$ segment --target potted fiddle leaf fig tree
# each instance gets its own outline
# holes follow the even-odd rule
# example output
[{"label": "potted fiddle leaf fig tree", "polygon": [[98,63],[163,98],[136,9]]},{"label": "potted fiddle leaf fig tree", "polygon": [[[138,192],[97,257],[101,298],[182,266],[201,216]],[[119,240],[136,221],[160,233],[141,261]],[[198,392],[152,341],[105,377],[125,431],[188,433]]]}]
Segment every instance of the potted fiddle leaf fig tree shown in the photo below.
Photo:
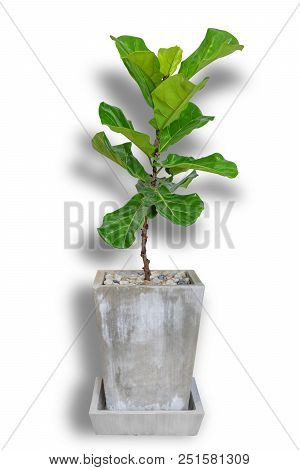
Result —
[{"label": "potted fiddle leaf fig tree", "polygon": [[[154,111],[150,123],[153,128],[153,137],[138,131],[120,108],[103,102],[99,105],[100,122],[111,130],[126,137],[127,141],[119,145],[112,145],[103,131],[96,134],[92,141],[94,149],[130,173],[135,180],[136,192],[123,207],[105,215],[98,233],[107,244],[119,249],[129,248],[135,241],[137,233],[141,229],[141,255],[144,268],[140,271],[98,271],[94,285],[100,341],[103,378],[107,411],[179,411],[188,409],[204,287],[194,271],[152,271],[146,250],[149,224],[153,218],[159,215],[178,225],[188,226],[194,223],[203,211],[204,205],[198,194],[177,194],[178,188],[187,188],[198,175],[197,171],[203,171],[235,179],[238,173],[236,164],[217,153],[199,158],[179,155],[171,152],[165,156],[167,150],[191,132],[207,124],[214,117],[204,115],[195,103],[189,100],[207,84],[208,77],[202,77],[194,83],[190,79],[210,63],[243,48],[235,37],[226,31],[209,28],[200,46],[182,62],[182,49],[177,46],[159,49],[157,55],[149,50],[142,38],[130,36],[111,37],[127,70],[139,87],[147,103]],[[133,154],[132,143],[146,155],[145,162],[140,162]]]}]

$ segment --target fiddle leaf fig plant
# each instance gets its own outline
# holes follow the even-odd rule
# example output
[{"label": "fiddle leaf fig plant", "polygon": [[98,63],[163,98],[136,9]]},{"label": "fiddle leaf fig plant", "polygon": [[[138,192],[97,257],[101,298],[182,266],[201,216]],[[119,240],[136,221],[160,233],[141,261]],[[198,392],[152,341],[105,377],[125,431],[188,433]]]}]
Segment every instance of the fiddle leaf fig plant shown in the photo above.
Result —
[{"label": "fiddle leaf fig plant", "polygon": [[[128,171],[130,175],[137,179],[136,187],[137,193],[121,208],[104,216],[103,223],[98,232],[104,241],[115,248],[123,249],[131,246],[135,242],[137,230],[141,229],[141,254],[145,280],[150,280],[149,260],[146,252],[148,221],[159,214],[175,224],[185,226],[193,224],[204,209],[204,203],[196,193],[185,195],[175,193],[178,188],[187,188],[198,175],[197,170],[212,173],[234,179],[238,173],[236,164],[227,160],[219,153],[199,158],[171,153],[163,158],[162,153],[194,130],[203,126],[215,118],[211,116],[205,116],[195,104],[190,101],[193,96],[207,84],[208,76],[195,83],[189,80],[211,62],[244,48],[235,37],[226,31],[210,28],[200,46],[188,57],[182,61],[182,49],[178,46],[159,49],[157,55],[148,49],[143,39],[131,36],[111,37],[127,70],[139,87],[147,103],[153,110],[153,118],[149,121],[156,131],[152,144],[150,136],[135,129],[132,123],[118,107],[102,102],[99,107],[100,122],[112,131],[124,135],[129,141],[119,145],[112,146],[103,130],[96,134],[92,140],[94,149]],[[146,156],[151,168],[148,171],[132,153],[132,144],[139,148]],[[177,174],[190,172],[179,180],[174,180]],[[166,171],[164,176],[157,176],[162,171]]]}]

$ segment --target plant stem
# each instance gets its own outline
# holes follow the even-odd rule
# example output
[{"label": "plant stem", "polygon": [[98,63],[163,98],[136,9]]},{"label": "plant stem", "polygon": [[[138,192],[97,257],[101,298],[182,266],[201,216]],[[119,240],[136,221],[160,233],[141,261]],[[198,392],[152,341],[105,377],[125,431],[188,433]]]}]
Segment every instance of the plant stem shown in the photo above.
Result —
[{"label": "plant stem", "polygon": [[[160,137],[159,130],[156,130],[156,138],[154,143],[155,149],[153,156],[153,163],[157,161],[159,157],[159,151]],[[152,169],[151,184],[154,188],[156,186],[157,182],[157,173],[158,171],[156,166],[154,165],[153,164]]]},{"label": "plant stem", "polygon": [[[150,260],[147,258],[146,247],[148,237],[147,233],[148,229],[148,219],[149,218],[145,217],[144,224],[142,228],[142,236],[141,255],[143,262],[144,280],[150,281],[151,272],[149,268]],[[155,148],[153,156],[153,163],[158,159],[159,155],[159,149],[160,139],[159,132],[157,129],[156,134],[156,138],[154,144]],[[156,166],[152,164],[151,186],[156,187],[157,183],[157,175],[158,171]]]},{"label": "plant stem", "polygon": [[[148,220],[145,216],[144,224],[142,228],[142,243],[141,256],[143,260],[144,279],[150,281],[151,272],[149,268],[150,261],[147,257],[146,250],[146,245],[148,237],[147,235],[148,227]],[[160,153],[159,154],[160,138],[160,134],[159,130],[156,130],[156,138],[154,144],[155,148],[153,156],[152,167],[151,186],[156,187],[157,183],[157,174],[162,168],[157,169],[157,168],[153,163],[158,160]],[[170,76],[167,75],[163,77],[162,81],[166,80]]]},{"label": "plant stem", "polygon": [[148,281],[150,281],[150,277],[151,273],[149,267],[150,260],[147,257],[146,250],[146,246],[148,237],[147,235],[148,225],[148,221],[147,217],[145,217],[144,224],[142,228],[142,236],[141,255],[143,261],[144,279]]}]

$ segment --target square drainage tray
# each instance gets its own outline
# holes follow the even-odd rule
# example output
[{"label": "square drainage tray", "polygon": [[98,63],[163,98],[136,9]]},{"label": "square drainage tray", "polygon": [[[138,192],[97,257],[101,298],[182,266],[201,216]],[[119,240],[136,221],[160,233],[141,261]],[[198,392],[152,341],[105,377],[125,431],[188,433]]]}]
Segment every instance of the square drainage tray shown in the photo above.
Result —
[{"label": "square drainage tray", "polygon": [[156,410],[154,411],[121,411],[115,410],[113,411],[106,409],[106,403],[104,386],[102,378],[96,377],[92,399],[89,413],[95,433],[99,435],[197,435],[204,415],[204,412],[198,391],[195,379],[193,377],[190,395],[189,410],[177,411]]}]

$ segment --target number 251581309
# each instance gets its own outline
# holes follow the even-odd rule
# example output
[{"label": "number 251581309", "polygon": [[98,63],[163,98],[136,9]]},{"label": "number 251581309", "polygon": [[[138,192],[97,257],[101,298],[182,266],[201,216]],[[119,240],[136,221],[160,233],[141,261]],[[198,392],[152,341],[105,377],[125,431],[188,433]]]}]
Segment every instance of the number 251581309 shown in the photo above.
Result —
[{"label": "number 251581309", "polygon": [[247,465],[249,462],[249,454],[230,454],[232,453],[224,454],[207,453],[203,454],[179,454],[178,459],[178,464],[211,464],[234,464],[239,465],[237,464]]}]

